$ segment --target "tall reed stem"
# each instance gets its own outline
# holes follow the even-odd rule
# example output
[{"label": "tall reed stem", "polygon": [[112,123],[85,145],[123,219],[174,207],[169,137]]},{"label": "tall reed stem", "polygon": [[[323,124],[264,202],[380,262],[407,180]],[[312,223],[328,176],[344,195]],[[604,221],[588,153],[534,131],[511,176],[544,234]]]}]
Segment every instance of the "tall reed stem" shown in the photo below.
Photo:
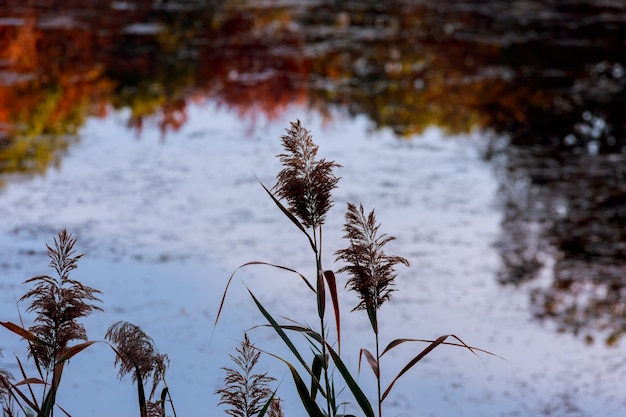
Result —
[{"label": "tall reed stem", "polygon": [[379,343],[379,339],[378,328],[375,332],[376,352],[376,365],[378,374],[377,377],[377,391],[378,409],[378,413],[379,417],[382,417],[382,407],[381,384],[381,368]]},{"label": "tall reed stem", "polygon": [[[319,238],[317,235],[317,228],[313,228],[313,238],[315,243],[316,271],[316,279],[322,284],[317,286],[318,295],[317,293],[319,310],[321,343],[324,380],[326,392],[326,399],[327,415],[330,416],[334,415],[334,408],[331,403],[331,397],[332,393],[330,389],[330,384],[328,372],[328,363],[327,358],[328,354],[326,346],[325,309],[325,301],[321,301],[325,299],[325,290],[322,262],[322,228],[320,224],[319,229]],[[320,290],[324,292],[320,294]]]}]

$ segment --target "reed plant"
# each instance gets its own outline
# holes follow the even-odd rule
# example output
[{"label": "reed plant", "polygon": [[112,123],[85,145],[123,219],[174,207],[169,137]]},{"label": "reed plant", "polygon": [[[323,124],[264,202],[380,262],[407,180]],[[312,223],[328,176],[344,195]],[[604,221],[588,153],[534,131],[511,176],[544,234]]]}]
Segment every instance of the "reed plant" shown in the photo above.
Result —
[{"label": "reed plant", "polygon": [[255,368],[262,353],[249,340],[248,335],[244,332],[244,339],[236,350],[236,355],[229,355],[236,368],[222,367],[226,374],[224,381],[225,386],[215,391],[220,397],[219,405],[224,405],[228,407],[225,412],[234,417],[252,417],[266,414],[270,417],[283,417],[280,400],[271,389],[269,384],[276,380],[265,373],[255,373]]},{"label": "reed plant", "polygon": [[[383,405],[398,379],[438,346],[447,345],[464,348],[474,354],[487,351],[469,346],[456,336],[445,334],[433,340],[405,338],[393,340],[380,349],[378,309],[391,298],[398,265],[410,266],[404,257],[385,254],[385,247],[394,237],[379,233],[379,227],[373,210],[367,214],[362,206],[348,203],[345,216],[344,235],[349,245],[335,253],[336,260],[344,264],[336,273],[347,273],[346,287],[358,294],[360,301],[353,310],[364,310],[367,314],[374,334],[376,353],[363,348],[359,351],[359,367],[363,357],[371,367],[377,382],[376,413],[371,402],[344,361],[341,349],[341,314],[335,272],[324,267],[322,262],[323,228],[326,217],[333,204],[332,192],[337,186],[339,179],[334,172],[340,165],[317,156],[319,148],[314,142],[310,133],[299,120],[291,123],[285,134],[280,137],[285,152],[278,155],[283,167],[276,177],[276,184],[270,189],[259,180],[260,185],[282,213],[289,219],[306,238],[313,253],[316,277],[310,279],[288,265],[259,261],[248,262],[239,266],[228,279],[214,325],[218,324],[233,278],[240,269],[254,265],[266,265],[293,273],[309,288],[316,304],[318,323],[316,329],[291,317],[280,319],[273,315],[252,291],[248,289],[251,299],[271,328],[286,346],[295,359],[295,363],[284,357],[268,353],[285,364],[290,370],[301,404],[310,417],[335,417],[344,416],[338,395],[345,387],[349,391],[358,410],[366,417],[383,417]],[[390,381],[384,391],[381,359],[385,354],[407,342],[425,343],[426,347],[420,349]],[[291,334],[303,335],[308,343],[309,349],[299,349]],[[333,320],[327,320],[327,299],[332,303]],[[335,331],[333,338],[329,338],[331,323]],[[312,358],[304,359],[308,352],[312,352]]]},{"label": "reed plant", "polygon": [[[22,359],[15,355],[21,379],[17,380],[5,370],[0,370],[0,403],[3,417],[16,417],[19,413],[25,416],[52,417],[56,408],[69,417],[68,412],[55,402],[60,386],[64,367],[70,359],[98,341],[88,340],[86,330],[79,320],[103,309],[98,304],[100,291],[85,285],[69,276],[84,254],[77,255],[75,249],[76,239],[64,229],[55,237],[53,246],[47,245],[49,264],[57,274],[36,276],[25,281],[31,288],[20,298],[20,302],[28,302],[27,312],[35,313],[34,324],[29,327],[24,326],[20,317],[20,324],[0,320],[0,325],[24,339],[28,347],[28,359],[33,360],[36,376],[28,375]],[[165,372],[170,359],[156,350],[153,340],[138,326],[125,322],[117,322],[109,328],[105,337],[116,355],[115,364],[119,369],[120,378],[129,373],[137,384],[140,413],[140,417],[165,417],[165,406],[167,400],[175,417],[175,411],[165,379]],[[144,382],[151,377],[153,382],[150,394],[146,397],[144,390]],[[155,399],[155,392],[160,383],[164,385],[159,399]]]},{"label": "reed plant", "polygon": [[[300,402],[309,417],[348,417],[339,395],[347,391],[359,414],[368,417],[383,417],[385,402],[397,381],[433,350],[442,345],[461,347],[474,354],[491,352],[469,346],[456,336],[445,334],[433,340],[406,338],[394,339],[382,348],[378,312],[395,291],[396,267],[410,264],[404,257],[386,254],[387,244],[396,238],[380,233],[374,210],[367,213],[361,204],[348,203],[343,231],[348,246],[335,252],[335,261],[342,264],[336,273],[348,275],[344,285],[359,296],[359,301],[352,311],[366,311],[373,332],[375,352],[362,348],[358,352],[359,372],[363,358],[369,365],[376,379],[377,391],[374,406],[343,359],[341,313],[335,272],[323,266],[323,229],[328,213],[333,206],[332,193],[341,179],[334,174],[341,165],[318,157],[319,148],[299,120],[292,123],[281,138],[284,152],[278,155],[283,167],[276,177],[276,184],[269,188],[259,180],[260,185],[278,208],[297,228],[309,243],[316,276],[311,279],[287,265],[258,261],[248,262],[238,267],[229,278],[220,303],[214,326],[219,321],[232,280],[241,268],[256,265],[268,265],[294,274],[309,290],[316,309],[315,327],[304,323],[308,321],[274,316],[252,291],[248,290],[252,301],[272,330],[285,345],[294,359],[263,351],[268,355],[284,363],[290,371]],[[57,274],[36,276],[24,282],[31,287],[19,301],[29,303],[26,311],[35,315],[34,324],[27,328],[20,319],[20,324],[0,320],[0,325],[25,340],[37,374],[29,377],[21,358],[15,356],[20,374],[18,380],[4,370],[0,370],[0,403],[4,417],[30,416],[51,417],[56,409],[70,416],[56,401],[65,365],[76,355],[98,341],[89,340],[80,320],[101,309],[98,296],[101,292],[69,277],[82,255],[76,255],[74,237],[64,229],[47,248],[51,267]],[[165,376],[170,361],[167,355],[159,353],[153,340],[139,326],[120,320],[108,328],[104,342],[113,349],[119,378],[129,375],[136,385],[140,417],[166,417],[166,406],[177,417]],[[275,380],[266,373],[257,373],[255,369],[262,351],[244,333],[244,340],[231,358],[236,367],[223,369],[226,374],[223,388],[216,390],[221,405],[228,407],[224,412],[234,417],[282,417],[281,401],[269,385]],[[386,384],[381,365],[384,354],[408,342],[425,343]],[[298,348],[293,336],[304,336],[308,349]],[[146,396],[146,384],[151,382],[151,389]]]},{"label": "reed plant", "polygon": [[[3,417],[13,417],[17,415],[14,401],[11,390],[11,381],[13,380],[13,376],[5,369],[0,369],[0,409]],[[2,357],[2,352],[0,349],[0,357]]]},{"label": "reed plant", "polygon": [[[165,374],[170,362],[167,354],[160,354],[156,348],[154,340],[143,331],[139,326],[123,321],[119,321],[109,327],[105,336],[116,354],[115,364],[118,368],[118,374],[120,379],[126,375],[130,375],[137,388],[140,417],[165,417],[166,401],[170,404],[175,417],[176,413],[165,378]],[[152,378],[152,386],[149,396],[145,396],[145,383]],[[155,397],[156,390],[162,382],[164,386],[159,397]]]},{"label": "reed plant", "polygon": [[[39,416],[48,417],[54,414],[57,393],[60,386],[64,367],[68,360],[95,342],[88,340],[86,330],[79,320],[88,316],[93,312],[103,310],[96,303],[101,301],[96,296],[101,292],[69,277],[70,273],[77,268],[77,262],[83,255],[76,255],[74,248],[76,241],[65,229],[54,240],[54,246],[46,245],[51,268],[56,272],[56,276],[44,275],[36,276],[24,282],[32,287],[19,301],[30,303],[25,311],[35,313],[34,324],[28,328],[11,322],[0,322],[2,326],[25,339],[28,344],[29,357],[33,360],[37,374],[35,377],[28,377],[20,359],[16,357],[23,379],[17,383],[8,382],[8,388],[12,395],[17,398]],[[41,386],[42,394],[41,399],[35,395],[34,386]],[[78,340],[77,344],[71,343]]]}]

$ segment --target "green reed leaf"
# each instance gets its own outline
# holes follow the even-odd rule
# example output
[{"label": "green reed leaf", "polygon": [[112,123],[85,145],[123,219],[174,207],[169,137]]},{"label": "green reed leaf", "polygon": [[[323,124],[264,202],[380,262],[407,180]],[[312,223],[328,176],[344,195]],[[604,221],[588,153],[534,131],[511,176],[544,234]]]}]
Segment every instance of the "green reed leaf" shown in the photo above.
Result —
[{"label": "green reed leaf", "polygon": [[[321,410],[310,394],[306,385],[294,366],[288,361],[279,356],[261,349],[258,350],[285,363],[290,370],[301,401],[307,412],[310,417],[326,417]],[[322,390],[318,383],[318,389]]]},{"label": "green reed leaf", "polygon": [[317,295],[318,315],[322,320],[325,314],[326,298],[326,294],[324,278],[322,271],[318,271],[317,276],[316,285],[317,283],[317,292],[316,290]]},{"label": "green reed leaf", "polygon": [[276,322],[276,321],[255,296],[249,288],[248,291],[257,307],[258,308],[277,334],[283,341],[298,360],[302,366],[306,369],[309,374],[313,376],[312,370],[308,366],[295,346],[284,331],[281,325]]},{"label": "green reed leaf", "polygon": [[347,368],[337,353],[332,348],[328,343],[327,345],[328,350],[334,363],[356,400],[366,417],[375,417],[375,415],[371,405],[368,399],[352,376]]},{"label": "green reed leaf", "polygon": [[294,366],[287,361],[283,360],[283,362],[287,364],[292,374],[297,391],[301,401],[307,412],[310,417],[324,417],[324,415],[317,404],[311,396],[308,390],[306,385],[298,373]]},{"label": "green reed leaf", "polygon": [[315,354],[311,368],[313,374],[311,379],[310,394],[314,401],[318,391],[317,388],[317,384],[315,382],[320,380],[321,374],[325,364],[325,361],[322,354]]}]

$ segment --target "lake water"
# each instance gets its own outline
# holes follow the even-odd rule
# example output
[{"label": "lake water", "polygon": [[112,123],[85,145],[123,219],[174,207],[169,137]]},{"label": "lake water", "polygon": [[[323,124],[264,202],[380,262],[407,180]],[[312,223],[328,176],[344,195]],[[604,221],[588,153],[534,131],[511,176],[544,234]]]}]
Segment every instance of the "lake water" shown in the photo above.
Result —
[{"label": "lake water", "polygon": [[[7,186],[1,194],[2,234],[2,316],[17,321],[16,299],[24,292],[23,279],[48,272],[44,245],[64,226],[76,235],[79,251],[86,253],[73,277],[102,290],[104,313],[96,313],[85,322],[91,339],[102,339],[108,325],[122,319],[140,325],[172,359],[168,378],[179,416],[215,408],[218,398],[211,393],[219,387],[228,357],[247,328],[263,322],[240,281],[251,287],[273,312],[306,321],[315,319],[315,302],[295,277],[263,267],[251,267],[239,273],[226,304],[223,319],[214,330],[213,323],[227,278],[240,264],[256,260],[283,264],[311,274],[311,254],[304,239],[268,200],[253,175],[270,185],[279,166],[275,155],[281,151],[278,138],[288,121],[299,117],[312,130],[324,156],[342,163],[340,186],[325,230],[327,266],[332,269],[331,254],[345,244],[340,240],[345,202],[354,201],[375,209],[384,231],[397,237],[391,248],[411,261],[411,267],[399,271],[396,294],[381,311],[383,341],[401,337],[432,338],[453,332],[469,344],[490,350],[507,360],[485,356],[479,359],[464,351],[442,347],[401,380],[389,403],[392,415],[539,415],[548,411],[576,415],[620,415],[624,400],[620,389],[625,371],[617,349],[598,344],[589,347],[570,334],[556,334],[554,327],[533,321],[526,289],[503,287],[494,279],[500,265],[497,243],[502,232],[497,183],[492,167],[481,159],[481,134],[451,138],[434,129],[408,141],[399,141],[386,132],[368,132],[366,120],[339,117],[328,124],[299,108],[290,109],[286,118],[252,130],[235,115],[210,104],[193,108],[187,126],[164,142],[147,130],[140,140],[129,138],[120,116],[91,121],[81,130],[81,142],[72,148],[59,169],[50,170],[45,176]],[[134,414],[134,390],[128,381],[117,382],[109,348],[96,345],[72,361],[64,376],[65,383],[59,400],[75,415]],[[344,352],[354,352],[350,361],[355,366],[359,347],[373,346],[364,314],[347,313],[357,301],[353,294],[342,294],[344,318]],[[5,335],[3,366],[17,374],[11,352],[23,352],[17,339]],[[250,335],[264,349],[282,349],[270,332],[259,329]],[[268,368],[289,394],[290,376],[280,363],[265,362]],[[410,357],[413,347],[385,362],[389,378]],[[301,413],[296,400],[285,404],[286,413]],[[364,371],[360,378],[368,385],[371,375]]]},{"label": "lake water", "polygon": [[[19,321],[18,310],[29,320],[18,300],[25,291],[24,279],[50,272],[44,246],[64,227],[75,235],[82,258],[72,276],[102,291],[103,311],[84,320],[90,339],[102,340],[108,326],[121,319],[141,326],[172,361],[167,377],[178,415],[221,414],[217,395],[230,355],[247,330],[264,321],[245,290],[249,286],[273,313],[310,323],[316,321],[315,300],[296,276],[260,265],[238,271],[217,327],[214,323],[226,282],[235,268],[251,260],[282,264],[311,276],[315,261],[306,240],[272,203],[254,177],[271,187],[279,170],[280,134],[297,118],[311,131],[322,156],[341,164],[339,185],[324,230],[324,267],[337,270],[332,253],[345,246],[341,231],[347,201],[375,210],[383,232],[397,237],[387,250],[408,259],[412,266],[399,268],[395,294],[381,310],[382,343],[401,337],[432,339],[448,333],[503,357],[479,356],[449,346],[438,348],[400,380],[385,404],[386,416],[621,416],[626,406],[623,344],[626,255],[624,126],[620,119],[625,81],[623,53],[613,47],[623,28],[623,7],[609,2],[569,33],[571,42],[562,41],[554,28],[590,14],[591,3],[573,9],[518,1],[511,11],[474,2],[446,7],[403,2],[404,9],[328,5],[324,2],[237,7],[228,3],[204,8],[214,25],[190,24],[195,2],[177,3],[181,8],[124,2],[94,2],[116,17],[98,20],[98,9],[68,7],[65,14],[43,7],[29,14],[15,4],[0,19],[2,40],[16,46],[1,58],[0,108],[2,187],[0,191],[0,320]],[[65,371],[58,402],[74,416],[136,415],[135,389],[128,379],[117,381],[112,350],[98,343],[74,358]],[[343,318],[343,355],[356,373],[360,347],[372,349],[373,339],[365,314],[350,311],[358,302],[355,294],[339,291]],[[286,415],[304,415],[284,364],[266,357],[260,365],[279,381]],[[18,375],[13,353],[25,357],[24,344],[7,332],[0,336],[0,366]],[[383,380],[388,382],[419,349],[408,345],[383,358]],[[262,349],[289,355],[268,328],[249,330],[250,338]],[[374,377],[364,368],[358,380],[375,397]],[[72,44],[65,52],[41,44]],[[601,33],[606,48],[588,40]],[[106,24],[90,31],[84,22]]]}]

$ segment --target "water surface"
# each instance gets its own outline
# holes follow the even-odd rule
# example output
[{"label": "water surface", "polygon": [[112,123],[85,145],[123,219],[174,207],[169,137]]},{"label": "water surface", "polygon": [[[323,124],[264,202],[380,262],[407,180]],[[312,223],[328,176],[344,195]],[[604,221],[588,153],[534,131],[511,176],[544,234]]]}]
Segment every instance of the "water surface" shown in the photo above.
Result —
[{"label": "water surface", "polygon": [[[449,332],[507,358],[476,358],[466,352],[441,348],[402,380],[388,404],[391,415],[573,415],[620,415],[624,405],[621,336],[624,330],[625,212],[624,105],[624,8],[620,2],[591,3],[487,2],[303,3],[99,2],[89,6],[6,3],[0,18],[0,169],[4,186],[0,191],[1,319],[17,320],[16,301],[25,291],[22,280],[46,271],[45,246],[63,226],[75,234],[84,257],[75,276],[103,291],[104,310],[87,321],[89,337],[100,340],[110,323],[124,319],[143,326],[172,359],[169,381],[180,416],[216,407],[221,370],[244,330],[260,322],[238,278],[257,291],[274,311],[310,321],[315,313],[297,279],[262,267],[245,269],[238,276],[221,324],[212,328],[224,284],[235,267],[252,259],[281,263],[311,274],[311,255],[305,241],[277,211],[253,176],[271,186],[278,169],[279,137],[290,120],[300,119],[311,129],[323,155],[345,166],[325,233],[327,267],[332,268],[332,253],[341,247],[341,226],[346,202],[360,202],[375,209],[384,231],[398,237],[391,248],[411,261],[411,267],[399,271],[397,292],[383,311],[385,339],[409,336],[430,339]],[[116,382],[111,353],[104,345],[92,348],[69,365],[61,400],[73,415],[131,414],[136,411],[130,381]],[[357,301],[352,294],[342,294],[347,350],[355,353],[370,342],[367,319],[349,311]],[[268,360],[265,364],[282,382],[288,413],[300,413],[285,368]],[[12,352],[24,353],[18,340],[3,335],[0,365],[16,373]],[[269,333],[257,329],[251,334],[260,346],[281,349]],[[388,358],[388,379],[413,352]],[[364,371],[359,379],[373,391],[371,375]]]}]

